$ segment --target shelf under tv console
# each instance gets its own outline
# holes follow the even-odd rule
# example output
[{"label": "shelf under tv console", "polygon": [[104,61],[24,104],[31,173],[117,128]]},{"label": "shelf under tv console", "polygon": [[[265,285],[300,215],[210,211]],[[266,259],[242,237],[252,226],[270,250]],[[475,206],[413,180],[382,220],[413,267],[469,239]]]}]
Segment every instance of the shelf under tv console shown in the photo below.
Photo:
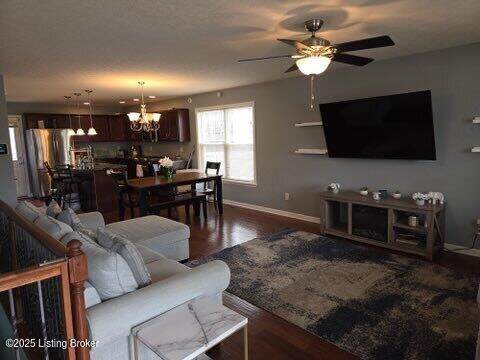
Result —
[{"label": "shelf under tv console", "polygon": [[[445,241],[444,225],[445,221],[445,204],[426,204],[422,206],[417,205],[412,199],[395,199],[391,198],[380,200],[374,200],[371,195],[365,196],[352,191],[340,191],[339,193],[321,192],[321,214],[320,219],[322,235],[331,235],[345,238],[398,251],[419,255],[431,260],[436,252],[442,249]],[[412,227],[408,222],[408,217],[414,215],[418,220],[418,225]]]}]

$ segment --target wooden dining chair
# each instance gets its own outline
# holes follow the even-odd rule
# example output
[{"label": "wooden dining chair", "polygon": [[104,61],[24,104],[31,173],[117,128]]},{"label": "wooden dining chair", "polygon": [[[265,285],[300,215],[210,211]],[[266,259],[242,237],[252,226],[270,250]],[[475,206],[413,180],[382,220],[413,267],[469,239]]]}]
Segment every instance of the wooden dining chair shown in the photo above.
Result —
[{"label": "wooden dining chair", "polygon": [[130,190],[128,186],[128,179],[127,172],[112,172],[111,175],[113,179],[117,195],[119,214],[119,218],[122,222],[125,218],[125,211],[127,206],[130,210],[130,215],[132,219],[135,217],[135,208],[139,206],[138,196]]},{"label": "wooden dining chair", "polygon": [[[212,182],[206,182],[205,181],[203,190],[199,191],[198,192],[207,196],[213,195],[215,209],[217,206],[216,185],[215,181]],[[207,175],[211,175],[213,171],[214,175],[218,175],[220,171],[221,163],[222,162],[212,162],[208,161],[206,162],[205,173]]]}]

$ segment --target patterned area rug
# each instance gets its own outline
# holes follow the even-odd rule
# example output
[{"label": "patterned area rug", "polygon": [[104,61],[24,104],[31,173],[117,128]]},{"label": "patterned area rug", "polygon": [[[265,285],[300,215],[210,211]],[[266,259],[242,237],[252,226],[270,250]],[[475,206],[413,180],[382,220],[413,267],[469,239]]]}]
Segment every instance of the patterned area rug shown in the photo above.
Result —
[{"label": "patterned area rug", "polygon": [[314,234],[298,231],[287,230],[253,240],[219,252],[211,256],[190,262],[191,267],[215,259],[223,260],[231,267],[232,279],[228,291],[303,328],[340,347],[365,359],[474,359],[479,317],[476,301],[479,279],[461,274],[446,268],[423,261],[389,253],[385,251],[319,236]]}]

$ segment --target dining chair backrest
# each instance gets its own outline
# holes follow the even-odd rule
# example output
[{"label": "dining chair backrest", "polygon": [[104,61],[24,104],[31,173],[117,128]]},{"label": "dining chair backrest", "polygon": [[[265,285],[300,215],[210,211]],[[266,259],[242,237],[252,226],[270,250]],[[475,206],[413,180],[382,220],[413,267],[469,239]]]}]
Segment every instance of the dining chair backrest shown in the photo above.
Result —
[{"label": "dining chair backrest", "polygon": [[210,173],[211,175],[211,171],[208,170],[214,170],[215,174],[218,175],[220,170],[221,164],[221,162],[213,162],[207,161],[206,163],[205,174],[209,175]]},{"label": "dining chair backrest", "polygon": [[59,177],[64,178],[69,178],[69,179],[73,178],[72,169],[70,164],[60,164],[55,166],[56,171],[59,176]]},{"label": "dining chair backrest", "polygon": [[[205,173],[207,175],[211,175],[213,171],[216,175],[218,175],[220,170],[221,164],[221,162],[214,162],[208,161],[206,162]],[[209,185],[212,185],[213,191],[216,191],[216,183],[213,181],[209,182],[212,183]],[[209,186],[208,182],[205,182],[204,185],[204,191],[207,191],[207,186]]]},{"label": "dining chair backrest", "polygon": [[125,171],[121,172],[112,172],[111,175],[114,181],[114,185],[117,192],[120,196],[128,190],[128,183],[127,185],[128,179],[127,173],[128,172]]}]

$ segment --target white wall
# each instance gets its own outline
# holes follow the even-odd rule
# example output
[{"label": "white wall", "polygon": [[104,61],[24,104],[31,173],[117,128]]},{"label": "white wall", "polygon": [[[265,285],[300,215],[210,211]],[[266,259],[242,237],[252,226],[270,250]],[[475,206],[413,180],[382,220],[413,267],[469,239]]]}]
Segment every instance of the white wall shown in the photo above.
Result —
[{"label": "white wall", "polygon": [[0,155],[0,199],[5,202],[11,205],[15,205],[17,200],[16,187],[13,172],[13,165],[10,150],[10,146],[8,130],[8,118],[3,77],[4,76],[0,75],[0,144],[7,143],[9,155]]}]

